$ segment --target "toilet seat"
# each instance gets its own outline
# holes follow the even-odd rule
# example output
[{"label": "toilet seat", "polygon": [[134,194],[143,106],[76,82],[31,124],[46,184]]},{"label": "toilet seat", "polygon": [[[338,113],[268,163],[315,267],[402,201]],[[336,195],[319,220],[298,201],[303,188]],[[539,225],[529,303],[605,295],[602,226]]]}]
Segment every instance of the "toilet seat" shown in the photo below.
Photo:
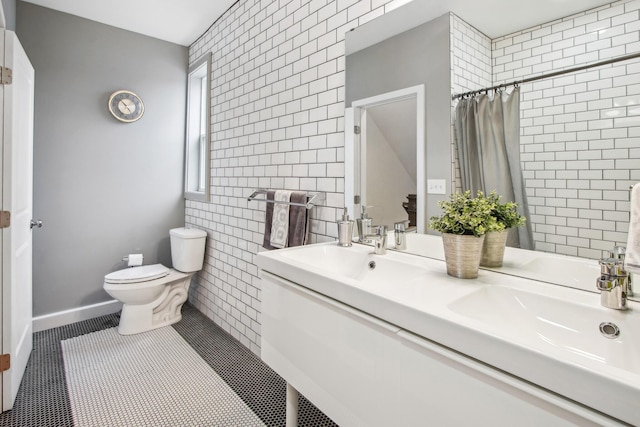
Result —
[{"label": "toilet seat", "polygon": [[161,264],[154,264],[152,265],[148,265],[123,269],[118,271],[113,272],[105,276],[105,282],[113,284],[124,284],[149,281],[161,278],[167,276],[170,271],[168,268]]}]

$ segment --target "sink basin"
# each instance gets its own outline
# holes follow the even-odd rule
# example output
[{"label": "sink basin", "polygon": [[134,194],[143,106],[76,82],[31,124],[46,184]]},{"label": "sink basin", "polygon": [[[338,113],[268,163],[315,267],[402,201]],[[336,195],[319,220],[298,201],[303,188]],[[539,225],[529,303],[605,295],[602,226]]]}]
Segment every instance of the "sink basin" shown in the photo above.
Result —
[{"label": "sink basin", "polygon": [[584,290],[595,290],[595,282],[600,273],[599,265],[597,261],[593,260],[568,257],[561,258],[550,256],[538,257],[519,266],[523,275],[548,282],[561,284],[565,286],[576,287],[582,287],[586,284],[589,289]]},{"label": "sink basin", "polygon": [[371,247],[360,245],[347,249],[333,245],[325,245],[323,246],[310,246],[303,250],[282,252],[283,258],[288,259],[308,269],[336,279],[352,280],[361,283],[365,283],[371,287],[400,282],[404,283],[424,279],[426,272],[425,268],[400,261],[397,256],[388,254],[383,256],[373,254]]},{"label": "sink basin", "polygon": [[[452,311],[481,322],[493,330],[515,337],[523,342],[536,341],[542,345],[542,350],[547,353],[569,353],[565,356],[575,356],[618,368],[640,373],[640,341],[634,338],[640,336],[640,316],[631,312],[618,312],[594,306],[502,286],[485,286],[448,305]],[[602,322],[611,322],[619,328],[620,334],[615,338],[605,336],[599,329]]]}]

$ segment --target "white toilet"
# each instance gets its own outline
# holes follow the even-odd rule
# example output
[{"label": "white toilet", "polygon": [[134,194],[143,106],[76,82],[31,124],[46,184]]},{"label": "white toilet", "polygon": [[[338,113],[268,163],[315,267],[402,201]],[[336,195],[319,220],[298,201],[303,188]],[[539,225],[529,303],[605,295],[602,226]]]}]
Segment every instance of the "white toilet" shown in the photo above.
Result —
[{"label": "white toilet", "polygon": [[105,276],[104,289],[109,295],[123,303],[118,332],[123,335],[136,334],[172,324],[181,320],[181,309],[188,296],[188,291],[193,274],[202,269],[204,259],[206,232],[198,229],[177,228],[170,230],[170,237],[172,261],[174,269],[169,269],[161,264],[147,265],[119,270]]}]

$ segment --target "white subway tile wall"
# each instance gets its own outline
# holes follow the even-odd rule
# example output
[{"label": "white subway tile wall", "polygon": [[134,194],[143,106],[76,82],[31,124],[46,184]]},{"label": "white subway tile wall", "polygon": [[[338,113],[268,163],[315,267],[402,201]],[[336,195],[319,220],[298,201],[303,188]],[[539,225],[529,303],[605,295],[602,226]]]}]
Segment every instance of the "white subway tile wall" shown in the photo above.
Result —
[{"label": "white subway tile wall", "polygon": [[326,204],[312,209],[311,242],[335,240],[337,236],[336,218],[344,203],[344,33],[396,7],[399,1],[313,0],[239,0],[189,49],[190,64],[207,52],[213,52],[212,103],[211,195],[209,203],[186,201],[186,224],[207,230],[209,237],[204,270],[194,279],[189,299],[199,310],[256,353],[260,350],[260,282],[254,256],[261,250],[264,228],[264,202],[246,201],[255,188],[319,191],[326,193]]},{"label": "white subway tile wall", "polygon": [[[521,91],[521,156],[536,249],[551,252],[598,259],[615,245],[626,243],[629,217],[629,186],[640,181],[640,60],[636,59],[524,84]],[[640,52],[640,0],[624,0],[491,40],[491,53],[472,47],[455,50],[457,40],[469,40],[468,33],[479,33],[473,38],[486,43],[487,38],[454,16],[452,30],[453,92],[457,93],[514,81],[546,73]],[[484,65],[487,54],[491,59],[491,83],[481,82],[477,77],[479,63]],[[453,167],[457,172],[455,189],[460,189],[458,164]],[[461,55],[468,55],[466,62],[457,58]]]},{"label": "white subway tile wall", "polygon": [[[617,244],[626,245],[629,217],[629,186],[640,181],[640,60],[635,59],[521,85],[521,150],[526,187],[537,250],[593,258],[598,258]],[[498,84],[640,52],[640,0],[623,0],[493,40],[493,64],[494,84]]]},{"label": "white subway tile wall", "polygon": [[485,87],[492,85],[492,43],[491,39],[464,21],[454,14],[451,14],[451,53],[452,75],[452,89],[453,93],[459,93]]}]

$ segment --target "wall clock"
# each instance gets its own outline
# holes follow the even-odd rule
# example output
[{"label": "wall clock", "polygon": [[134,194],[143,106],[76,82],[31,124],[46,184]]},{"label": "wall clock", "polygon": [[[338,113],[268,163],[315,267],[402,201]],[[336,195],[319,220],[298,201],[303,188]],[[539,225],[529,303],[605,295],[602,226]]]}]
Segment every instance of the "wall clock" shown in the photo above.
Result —
[{"label": "wall clock", "polygon": [[131,91],[124,90],[120,90],[111,94],[108,103],[109,110],[114,117],[120,121],[130,123],[139,120],[144,113],[144,105],[140,97]]}]

